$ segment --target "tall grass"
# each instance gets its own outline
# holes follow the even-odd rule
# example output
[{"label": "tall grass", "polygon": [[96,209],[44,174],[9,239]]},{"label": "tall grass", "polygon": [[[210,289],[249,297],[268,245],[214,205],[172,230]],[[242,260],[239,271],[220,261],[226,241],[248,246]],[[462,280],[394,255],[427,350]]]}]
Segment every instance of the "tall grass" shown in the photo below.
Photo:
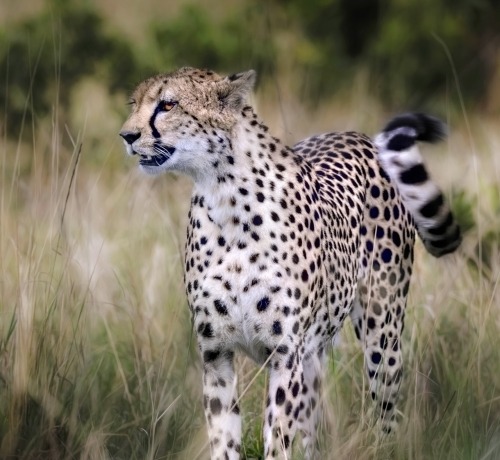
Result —
[{"label": "tall grass", "polygon": [[[32,141],[15,143],[4,137],[0,147],[1,175],[0,194],[0,458],[41,459],[191,459],[208,457],[201,397],[201,371],[182,286],[182,255],[190,182],[170,175],[152,179],[138,173],[133,161],[124,157],[117,135],[120,119],[93,112],[94,101],[73,125],[61,130],[57,119],[32,127]],[[500,258],[498,232],[500,225],[500,165],[495,155],[500,143],[500,135],[487,120],[472,121],[473,133],[455,128],[449,141],[426,155],[437,180],[451,193],[451,183],[464,190],[465,207],[472,212],[473,224],[459,252],[441,260],[434,260],[418,245],[404,336],[406,370],[401,403],[402,428],[395,438],[376,443],[371,427],[361,353],[348,324],[332,354],[325,384],[321,445],[323,458],[472,459],[500,459]],[[345,99],[307,113],[288,91],[285,80],[279,91],[264,88],[265,96],[255,101],[274,131],[291,142],[314,132],[336,129],[363,129],[373,134],[385,120],[375,102],[367,104],[359,85]],[[262,451],[261,429],[266,374],[242,357],[239,361],[245,439],[243,449],[246,458],[258,458]],[[103,133],[94,127],[104,118],[108,120]]]}]

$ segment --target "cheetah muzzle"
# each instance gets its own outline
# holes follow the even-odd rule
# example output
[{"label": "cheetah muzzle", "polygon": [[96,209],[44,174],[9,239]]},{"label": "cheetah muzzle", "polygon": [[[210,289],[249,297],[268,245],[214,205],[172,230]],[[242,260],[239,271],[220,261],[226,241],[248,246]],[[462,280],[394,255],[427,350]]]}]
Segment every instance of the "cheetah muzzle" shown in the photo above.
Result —
[{"label": "cheetah muzzle", "polygon": [[417,232],[429,252],[437,257],[454,251],[461,242],[460,231],[438,186],[430,179],[416,141],[437,141],[444,133],[442,122],[427,115],[410,113],[393,119],[373,140],[357,132],[329,133],[307,138],[291,148],[273,136],[246,101],[256,79],[253,71],[222,77],[211,71],[183,68],[172,73],[159,75],[140,83],[132,97],[132,111],[121,131],[128,154],[138,154],[140,167],[148,173],[178,171],[194,179],[184,262],[184,281],[203,366],[204,405],[212,459],[239,459],[241,448],[241,422],[234,365],[235,352],[242,351],[268,368],[269,380],[264,423],[265,458],[291,458],[293,439],[300,433],[307,458],[316,456],[316,431],[320,408],[320,388],[327,351],[346,318],[350,318],[364,353],[365,366],[379,430],[385,434],[397,427],[396,406],[402,375],[401,336],[412,268],[414,240]]},{"label": "cheetah muzzle", "polygon": [[163,165],[172,155],[175,151],[175,147],[164,146],[161,142],[155,142],[153,148],[155,155],[150,157],[144,155],[140,155],[139,165],[144,166],[155,167]]}]

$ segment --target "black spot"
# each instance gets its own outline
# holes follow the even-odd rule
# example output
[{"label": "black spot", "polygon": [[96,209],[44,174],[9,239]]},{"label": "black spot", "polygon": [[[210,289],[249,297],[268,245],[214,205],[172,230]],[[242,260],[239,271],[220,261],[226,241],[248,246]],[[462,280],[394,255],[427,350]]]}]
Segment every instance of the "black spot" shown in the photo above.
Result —
[{"label": "black spot", "polygon": [[406,297],[409,291],[409,288],[410,284],[408,280],[403,288],[403,295]]},{"label": "black spot", "polygon": [[387,248],[383,250],[381,254],[382,259],[385,263],[389,263],[391,261],[392,255],[392,251],[388,248]]},{"label": "black spot", "polygon": [[205,323],[201,322],[198,328],[198,333],[202,335],[203,337],[208,338],[213,338],[214,336],[213,329],[210,323]]},{"label": "black spot", "polygon": [[220,351],[218,350],[206,350],[203,354],[203,360],[205,363],[209,363],[215,361],[220,355]]},{"label": "black spot", "polygon": [[259,192],[256,195],[257,199],[259,202],[263,202],[265,199],[265,197],[263,193]]},{"label": "black spot", "polygon": [[263,221],[261,216],[259,215],[255,215],[252,220],[252,223],[257,226],[258,226],[262,225]]},{"label": "black spot", "polygon": [[283,442],[285,449],[288,449],[290,445],[290,440],[289,435],[284,435],[283,438]]},{"label": "black spot", "polygon": [[292,388],[292,394],[294,398],[297,397],[298,393],[300,389],[300,386],[298,382],[295,382],[295,383]]},{"label": "black spot", "polygon": [[287,354],[288,352],[288,346],[286,345],[280,345],[276,348],[276,352],[280,354]]},{"label": "black spot", "polygon": [[391,138],[387,145],[387,150],[399,151],[406,150],[412,146],[415,142],[415,138],[402,134],[398,134]]},{"label": "black spot", "polygon": [[278,222],[280,220],[279,215],[275,212],[273,212],[275,211],[271,212],[271,217],[274,222]]},{"label": "black spot", "polygon": [[380,195],[380,190],[378,186],[377,185],[373,185],[371,188],[371,194],[373,198],[378,198]]},{"label": "black spot", "polygon": [[285,402],[286,396],[284,389],[281,386],[277,388],[276,394],[276,398],[275,400],[277,405],[279,406],[283,404]]},{"label": "black spot", "polygon": [[423,164],[419,163],[406,170],[401,173],[400,178],[401,182],[405,184],[420,184],[428,180],[428,175],[426,170]]},{"label": "black spot", "polygon": [[438,236],[444,234],[448,228],[453,222],[453,217],[451,213],[449,211],[444,220],[443,223],[433,228],[429,228],[427,231],[432,235]]},{"label": "black spot", "polygon": [[432,217],[437,214],[439,210],[444,203],[444,199],[442,194],[440,192],[437,196],[425,205],[420,208],[420,210],[419,210],[423,217],[429,218]]},{"label": "black spot", "polygon": [[224,316],[228,315],[228,312],[227,307],[225,304],[225,303],[218,299],[214,300],[214,305],[216,310],[220,315]]},{"label": "black spot", "polygon": [[238,189],[241,195],[248,195],[248,190],[242,187]]},{"label": "black spot", "polygon": [[393,407],[393,403],[384,401],[381,404],[383,411],[391,411]]},{"label": "black spot", "polygon": [[371,356],[371,359],[374,364],[379,364],[381,362],[381,358],[382,358],[381,354],[377,352],[373,352]]},{"label": "black spot", "polygon": [[275,321],[272,326],[272,331],[274,335],[281,335],[282,333],[282,327],[280,321]]},{"label": "black spot", "polygon": [[264,297],[258,301],[256,306],[258,311],[260,311],[261,312],[266,310],[270,304],[270,300],[268,297]]},{"label": "black spot", "polygon": [[218,239],[218,243],[221,247],[225,246],[226,242],[224,238],[225,237],[220,236]]},{"label": "black spot", "polygon": [[372,219],[376,219],[379,215],[379,211],[377,207],[374,206],[370,208],[369,214]]},{"label": "black spot", "polygon": [[222,405],[221,402],[219,398],[212,398],[209,403],[211,412],[214,415],[219,415],[222,409]]}]

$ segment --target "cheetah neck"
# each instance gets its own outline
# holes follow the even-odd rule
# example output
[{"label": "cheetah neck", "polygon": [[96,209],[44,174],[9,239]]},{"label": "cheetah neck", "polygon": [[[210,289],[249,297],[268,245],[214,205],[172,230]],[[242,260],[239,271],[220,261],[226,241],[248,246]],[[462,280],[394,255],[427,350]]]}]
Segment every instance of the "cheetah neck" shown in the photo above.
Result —
[{"label": "cheetah neck", "polygon": [[240,231],[245,231],[251,223],[251,216],[260,215],[273,203],[278,204],[286,198],[286,185],[293,181],[300,170],[301,158],[295,155],[292,150],[270,134],[266,125],[259,121],[253,110],[247,107],[242,113],[242,117],[233,128],[228,142],[222,146],[223,150],[218,155],[223,160],[217,161],[216,170],[206,180],[194,182],[193,200],[201,199],[209,219],[215,225],[237,235]]}]

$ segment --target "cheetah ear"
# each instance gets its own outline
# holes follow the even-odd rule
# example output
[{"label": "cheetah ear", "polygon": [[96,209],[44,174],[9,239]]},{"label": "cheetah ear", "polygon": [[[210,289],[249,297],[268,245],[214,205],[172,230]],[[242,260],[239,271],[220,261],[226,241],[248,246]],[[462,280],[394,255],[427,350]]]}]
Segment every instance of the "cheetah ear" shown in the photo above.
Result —
[{"label": "cheetah ear", "polygon": [[222,79],[219,85],[218,92],[218,100],[222,103],[223,107],[227,107],[237,111],[241,110],[246,103],[247,99],[253,88],[256,80],[256,73],[253,69],[245,72],[230,75]]}]

